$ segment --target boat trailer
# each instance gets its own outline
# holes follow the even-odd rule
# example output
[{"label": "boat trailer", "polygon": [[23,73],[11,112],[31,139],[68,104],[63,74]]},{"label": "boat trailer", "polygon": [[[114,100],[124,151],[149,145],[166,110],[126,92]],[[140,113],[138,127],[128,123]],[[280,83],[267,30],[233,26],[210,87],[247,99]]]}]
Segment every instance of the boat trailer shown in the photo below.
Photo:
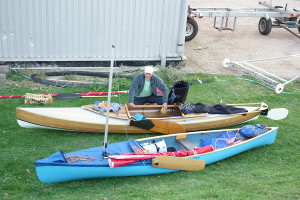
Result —
[{"label": "boat trailer", "polygon": [[295,54],[297,55],[293,55],[278,57],[270,58],[254,60],[240,61],[238,62],[229,60],[227,58],[223,60],[223,66],[227,68],[228,67],[232,67],[253,77],[274,88],[275,92],[278,94],[282,92],[283,92],[284,86],[299,78],[300,78],[300,75],[298,75],[292,79],[290,80],[286,80],[258,67],[251,64],[250,63],[261,61],[272,60],[285,58],[294,57],[300,57],[300,54]]},{"label": "boat trailer", "polygon": [[[291,9],[288,9],[286,4],[284,9],[282,6],[274,6],[265,2],[259,2],[260,5],[267,8],[248,8],[242,9],[236,8],[238,9],[226,8],[189,8],[194,15],[200,18],[205,17],[214,17],[214,27],[220,31],[225,30],[229,30],[234,31],[236,26],[236,21],[237,17],[260,17],[258,26],[259,32],[263,35],[268,35],[271,31],[272,27],[277,28],[283,28],[287,30],[300,39],[300,35],[288,29],[291,28],[298,28],[298,32],[300,33],[300,10],[295,8]],[[229,17],[233,17],[233,24],[232,28],[228,27],[228,23]],[[217,21],[217,17],[222,17],[220,28],[216,26]],[[275,18],[275,22],[272,22],[271,18]]]}]

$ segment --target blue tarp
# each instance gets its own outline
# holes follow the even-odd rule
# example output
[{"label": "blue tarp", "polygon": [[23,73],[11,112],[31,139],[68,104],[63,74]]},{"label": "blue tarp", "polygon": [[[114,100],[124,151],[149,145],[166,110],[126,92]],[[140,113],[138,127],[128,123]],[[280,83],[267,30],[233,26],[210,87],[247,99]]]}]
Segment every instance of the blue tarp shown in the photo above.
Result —
[{"label": "blue tarp", "polygon": [[235,131],[225,131],[221,133],[219,137],[215,138],[210,138],[204,141],[203,140],[202,146],[212,145],[214,149],[215,150],[229,145],[246,137],[242,135],[239,132]]},{"label": "blue tarp", "polygon": [[[61,156],[61,152],[57,152],[44,159],[36,161],[35,164],[36,167],[41,166],[57,165],[58,166],[62,165],[73,166],[109,166],[108,164],[108,160],[101,157],[103,150],[103,146],[99,146],[101,147],[96,147],[79,151],[74,152],[65,154],[64,155],[66,158],[70,156],[77,156],[86,155],[91,157],[95,159],[96,160],[90,161],[85,161],[81,160],[76,162],[70,163],[63,162],[63,157]],[[135,153],[132,148],[133,146],[137,146],[138,148],[142,148],[138,143],[138,142],[132,139],[128,140],[130,141],[121,142],[117,143],[109,144],[107,148],[107,152],[111,155],[115,155],[126,154]],[[139,165],[145,163],[141,161],[139,162],[133,163],[133,165]]]}]

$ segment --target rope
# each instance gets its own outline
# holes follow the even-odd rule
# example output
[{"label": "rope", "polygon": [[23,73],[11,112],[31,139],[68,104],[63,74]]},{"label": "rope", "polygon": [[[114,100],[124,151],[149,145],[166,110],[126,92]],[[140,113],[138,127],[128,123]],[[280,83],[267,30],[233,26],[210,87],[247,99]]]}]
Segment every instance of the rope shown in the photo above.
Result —
[{"label": "rope", "polygon": [[79,155],[77,156],[70,156],[66,157],[67,163],[71,163],[79,161],[93,161],[96,159],[92,157],[87,155]]}]

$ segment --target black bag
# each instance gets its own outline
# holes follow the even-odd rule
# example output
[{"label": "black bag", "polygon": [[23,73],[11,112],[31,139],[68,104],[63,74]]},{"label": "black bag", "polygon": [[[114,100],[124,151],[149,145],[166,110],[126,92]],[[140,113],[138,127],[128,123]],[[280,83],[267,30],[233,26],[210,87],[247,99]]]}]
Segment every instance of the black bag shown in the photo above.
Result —
[{"label": "black bag", "polygon": [[168,105],[173,105],[175,103],[179,103],[183,104],[186,100],[186,99],[191,83],[189,83],[185,81],[178,81],[170,88],[170,92],[168,98]]}]

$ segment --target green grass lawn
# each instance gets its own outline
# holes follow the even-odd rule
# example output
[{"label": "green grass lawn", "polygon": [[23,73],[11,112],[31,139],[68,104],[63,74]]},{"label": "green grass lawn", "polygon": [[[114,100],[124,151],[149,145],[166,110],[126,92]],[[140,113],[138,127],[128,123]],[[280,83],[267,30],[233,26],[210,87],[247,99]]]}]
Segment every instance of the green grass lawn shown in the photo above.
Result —
[{"label": "green grass lawn", "polygon": [[[22,106],[44,107],[49,106],[62,107],[79,106],[93,103],[96,99],[84,98],[67,101],[58,101],[54,100],[54,104],[48,105],[24,105],[24,99],[0,99],[1,119],[0,160],[0,178],[1,188],[0,199],[118,199],[216,199],[300,199],[300,163],[299,159],[300,141],[300,90],[299,83],[292,83],[287,85],[284,91],[289,93],[277,94],[273,91],[254,82],[242,80],[238,80],[231,76],[218,76],[217,80],[202,83],[194,82],[190,89],[186,103],[204,103],[208,104],[225,103],[249,103],[264,102],[268,104],[270,108],[278,108],[283,107],[289,109],[289,115],[285,120],[275,121],[262,116],[257,120],[247,124],[261,124],[279,127],[277,138],[274,144],[251,150],[213,164],[208,165],[202,172],[188,172],[184,171],[159,175],[132,177],[109,178],[86,180],[49,184],[39,182],[35,172],[34,161],[44,158],[57,151],[69,152],[103,145],[103,133],[85,133],[38,129],[26,129],[18,126],[15,116],[15,108]],[[97,88],[96,84],[88,88],[59,88],[31,83],[26,80],[17,80],[1,85],[0,95],[23,94],[27,92],[36,94],[93,91],[104,91],[106,88]],[[114,134],[109,136],[109,143],[127,140],[129,138],[141,138],[155,135],[145,134]],[[114,80],[114,90],[129,90],[130,80]],[[128,94],[121,94],[111,100],[114,102],[127,103]],[[203,79],[214,77],[206,74],[199,74],[192,77]]]}]

